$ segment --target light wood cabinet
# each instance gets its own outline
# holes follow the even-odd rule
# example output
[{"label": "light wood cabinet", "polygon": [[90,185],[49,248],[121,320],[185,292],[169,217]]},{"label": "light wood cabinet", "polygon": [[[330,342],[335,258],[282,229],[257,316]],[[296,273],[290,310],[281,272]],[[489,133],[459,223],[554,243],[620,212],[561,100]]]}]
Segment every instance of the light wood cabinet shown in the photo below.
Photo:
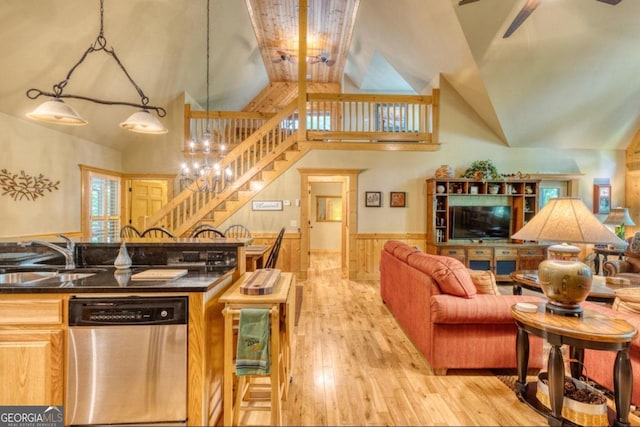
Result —
[{"label": "light wood cabinet", "polygon": [[64,405],[64,362],[63,297],[41,298],[24,296],[17,298],[4,297],[0,302],[0,375],[0,381],[3,385],[0,389],[0,401],[4,405]]},{"label": "light wood cabinet", "polygon": [[537,270],[539,263],[543,261],[546,257],[546,246],[544,247],[535,247],[523,248],[518,250],[518,270]]},{"label": "light wood cabinet", "polygon": [[540,262],[545,259],[547,245],[509,243],[494,244],[488,243],[460,245],[452,245],[448,243],[441,243],[431,244],[427,243],[427,249],[428,253],[456,258],[469,268],[475,270],[488,270],[494,273],[497,281],[511,281],[510,273],[517,270],[536,270]]}]

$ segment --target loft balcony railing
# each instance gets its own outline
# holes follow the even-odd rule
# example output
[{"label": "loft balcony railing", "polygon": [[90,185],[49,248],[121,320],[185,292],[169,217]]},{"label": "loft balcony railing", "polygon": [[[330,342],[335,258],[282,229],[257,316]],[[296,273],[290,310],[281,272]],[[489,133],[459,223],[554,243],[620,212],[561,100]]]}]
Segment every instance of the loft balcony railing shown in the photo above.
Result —
[{"label": "loft balcony railing", "polygon": [[433,94],[424,96],[402,95],[340,94],[327,94],[313,93],[307,95],[306,121],[307,141],[361,141],[436,144],[438,140],[438,107],[439,93],[435,89]]},{"label": "loft balcony railing", "polygon": [[[431,95],[328,94],[324,93],[313,93],[307,94],[305,117],[305,129],[301,128],[299,120],[302,115],[297,111],[289,118],[279,124],[283,129],[303,131],[307,137],[299,137],[298,141],[369,142],[384,142],[433,145],[438,145],[439,103],[439,89],[434,89]],[[201,139],[208,124],[212,132],[213,144],[223,144],[230,150],[267,122],[274,114],[251,112],[209,112],[209,119],[206,118],[206,112],[191,110],[187,104],[185,108],[185,153],[189,149],[188,144],[191,139]]]}]

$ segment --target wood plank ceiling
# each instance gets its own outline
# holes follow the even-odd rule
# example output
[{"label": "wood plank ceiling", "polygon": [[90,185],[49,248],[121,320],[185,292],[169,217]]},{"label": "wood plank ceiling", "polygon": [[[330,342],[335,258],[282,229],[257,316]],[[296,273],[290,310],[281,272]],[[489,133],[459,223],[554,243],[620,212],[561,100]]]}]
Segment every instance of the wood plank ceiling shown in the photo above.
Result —
[{"label": "wood plank ceiling", "polygon": [[[307,81],[315,83],[341,83],[348,51],[360,0],[308,0],[307,50],[305,55],[307,59]],[[298,0],[246,0],[249,13],[270,82],[298,82],[298,63],[300,56],[298,41]]]}]

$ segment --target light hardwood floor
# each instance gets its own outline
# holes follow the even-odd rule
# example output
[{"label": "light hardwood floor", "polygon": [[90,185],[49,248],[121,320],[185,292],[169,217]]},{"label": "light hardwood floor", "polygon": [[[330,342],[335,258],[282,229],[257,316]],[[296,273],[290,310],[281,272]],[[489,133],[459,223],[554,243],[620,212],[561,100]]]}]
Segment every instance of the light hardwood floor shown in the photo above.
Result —
[{"label": "light hardwood floor", "polygon": [[[292,380],[287,401],[283,405],[283,421],[285,425],[309,426],[371,425],[422,426],[547,426],[546,419],[518,400],[513,391],[487,370],[452,370],[445,376],[435,376],[425,359],[414,347],[381,301],[378,282],[360,282],[341,279],[337,254],[312,255],[309,279],[300,283],[305,289],[299,325],[294,332]],[[241,424],[268,424],[268,412],[263,416],[253,411],[241,417]]]},{"label": "light hardwood floor", "polygon": [[286,425],[435,425],[439,426],[546,425],[545,419],[519,401],[511,390],[488,371],[452,371],[446,376],[435,376],[425,359],[407,338],[380,299],[378,282],[358,282],[340,279],[338,255],[324,254],[313,256],[308,280],[302,282],[304,295],[299,325],[296,330],[290,395],[283,407],[283,420]]}]

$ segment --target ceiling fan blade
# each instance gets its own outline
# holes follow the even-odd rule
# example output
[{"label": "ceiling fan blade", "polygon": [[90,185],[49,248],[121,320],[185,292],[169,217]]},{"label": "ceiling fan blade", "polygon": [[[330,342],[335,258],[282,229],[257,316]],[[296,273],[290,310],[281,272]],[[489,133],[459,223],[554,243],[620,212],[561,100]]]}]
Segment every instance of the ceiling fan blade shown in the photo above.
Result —
[{"label": "ceiling fan blade", "polygon": [[619,4],[622,0],[596,0],[610,5],[615,5]]},{"label": "ceiling fan blade", "polygon": [[474,2],[479,1],[477,0],[460,0],[458,4],[459,6]]},{"label": "ceiling fan blade", "polygon": [[527,0],[527,2],[520,11],[503,36],[504,39],[508,37],[519,28],[519,27],[528,17],[536,8],[539,4],[541,0]]},{"label": "ceiling fan blade", "polygon": [[326,65],[330,67],[334,65],[336,61],[334,60],[327,60],[325,63]]}]

